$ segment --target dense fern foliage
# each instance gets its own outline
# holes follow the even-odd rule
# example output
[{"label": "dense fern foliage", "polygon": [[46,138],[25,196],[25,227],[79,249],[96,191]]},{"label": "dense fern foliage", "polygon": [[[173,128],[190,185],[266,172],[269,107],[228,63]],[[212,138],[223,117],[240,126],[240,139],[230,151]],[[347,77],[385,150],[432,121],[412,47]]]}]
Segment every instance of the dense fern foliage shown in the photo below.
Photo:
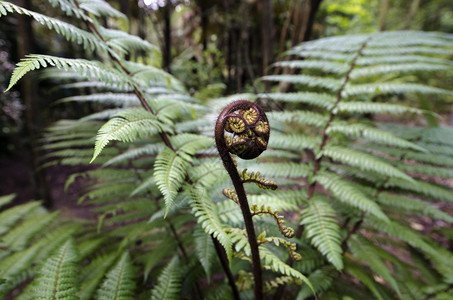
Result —
[{"label": "dense fern foliage", "polygon": [[[256,100],[273,111],[268,113],[272,132],[268,147],[259,160],[237,161],[243,181],[257,184],[246,186],[256,228],[267,297],[283,295],[289,299],[307,299],[315,294],[322,299],[340,299],[345,296],[361,299],[419,299],[447,295],[453,282],[453,254],[420,229],[419,219],[422,215],[443,225],[435,234],[450,236],[451,214],[442,211],[443,203],[453,201],[453,195],[445,180],[453,176],[452,130],[443,126],[428,127],[423,116],[438,117],[435,113],[418,108],[418,98],[428,96],[435,100],[451,99],[453,92],[429,85],[425,75],[431,71],[451,76],[453,63],[447,59],[453,50],[453,36],[439,33],[395,32],[328,38],[302,44],[288,52],[294,59],[274,64],[297,69],[296,75],[280,74],[263,77],[264,81],[294,84],[291,92],[278,92],[277,85],[272,93],[235,95],[213,100],[206,107],[186,92],[183,83],[159,68],[160,62],[139,63],[126,60],[126,53],[158,51],[153,45],[119,30],[103,27],[97,18],[125,18],[104,1],[48,0],[73,20],[71,24],[0,0],[0,15],[25,14],[71,41],[95,53],[90,58],[66,58],[32,53],[21,61],[12,76],[10,88],[25,74],[33,70],[47,68],[41,74],[42,80],[53,79],[66,96],[55,100],[60,106],[69,103],[91,108],[92,113],[73,120],[60,120],[44,132],[41,142],[45,156],[41,166],[92,164],[86,172],[70,175],[66,186],[83,177],[86,186],[79,199],[80,205],[90,205],[98,217],[97,222],[68,219],[44,210],[37,201],[4,210],[0,215],[0,295],[17,295],[18,300],[36,297],[96,299],[233,299],[236,285],[242,299],[251,299],[252,278],[249,247],[240,210],[225,171],[214,147],[213,131],[216,115],[224,105],[238,99]],[[258,187],[271,180],[278,182],[279,190],[263,190]],[[11,202],[12,196],[0,197],[0,206]],[[228,272],[232,273],[234,284],[229,281]]]}]

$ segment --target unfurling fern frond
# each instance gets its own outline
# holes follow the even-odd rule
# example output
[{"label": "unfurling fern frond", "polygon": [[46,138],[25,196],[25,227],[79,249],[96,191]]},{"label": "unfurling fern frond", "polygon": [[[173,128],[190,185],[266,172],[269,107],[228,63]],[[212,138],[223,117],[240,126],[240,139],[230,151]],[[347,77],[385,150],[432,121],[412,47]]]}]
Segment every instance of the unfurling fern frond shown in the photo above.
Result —
[{"label": "unfurling fern frond", "polygon": [[247,173],[247,169],[245,169],[240,173],[243,184],[244,183],[251,182],[256,184],[259,187],[263,189],[269,189],[274,190],[278,188],[277,184],[273,181],[267,179],[259,176],[262,175],[258,172],[253,172]]},{"label": "unfurling fern frond", "polygon": [[182,185],[190,163],[175,152],[169,148],[165,148],[157,157],[154,167],[154,179],[159,189],[164,196],[166,211],[167,214],[173,205],[173,202],[178,192],[178,190]]},{"label": "unfurling fern frond", "polygon": [[328,202],[321,199],[315,198],[308,202],[302,213],[302,217],[301,224],[304,226],[307,237],[311,239],[311,243],[324,255],[326,256],[328,261],[334,265],[337,270],[343,270],[343,265],[341,243],[342,242],[340,228],[335,218],[336,214],[334,210]]},{"label": "unfurling fern frond", "polygon": [[77,293],[79,289],[79,281],[77,277],[77,269],[78,255],[74,240],[70,239],[57,251],[55,255],[46,260],[39,271],[39,275],[33,283],[35,291],[35,297],[42,299],[78,299]]},{"label": "unfurling fern frond", "polygon": [[129,254],[125,253],[121,258],[116,265],[106,276],[106,278],[101,287],[98,291],[97,296],[98,299],[103,299],[126,300],[130,300],[135,299],[134,295],[135,285],[136,285],[134,280],[135,274]]},{"label": "unfurling fern frond", "polygon": [[164,300],[179,299],[180,289],[182,279],[179,270],[179,261],[177,257],[174,257],[167,265],[163,270],[161,274],[158,279],[158,284],[153,288],[151,298],[153,300]]}]

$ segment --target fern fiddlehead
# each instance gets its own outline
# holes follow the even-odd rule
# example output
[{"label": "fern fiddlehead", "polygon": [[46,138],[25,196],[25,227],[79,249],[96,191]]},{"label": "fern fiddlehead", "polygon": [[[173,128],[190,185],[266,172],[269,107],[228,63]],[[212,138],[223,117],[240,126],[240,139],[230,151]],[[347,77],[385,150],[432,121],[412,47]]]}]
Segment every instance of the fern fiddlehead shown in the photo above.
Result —
[{"label": "fern fiddlehead", "polygon": [[262,299],[263,295],[262,272],[257,240],[251,213],[242,180],[235,165],[230,153],[234,154],[243,159],[252,159],[258,157],[267,147],[270,131],[269,122],[263,109],[256,104],[245,100],[241,100],[233,102],[225,107],[220,114],[217,120],[215,128],[215,138],[216,144],[219,154],[236,190],[237,200],[242,212],[247,235],[251,250],[253,274],[254,274],[254,289],[255,299]]}]

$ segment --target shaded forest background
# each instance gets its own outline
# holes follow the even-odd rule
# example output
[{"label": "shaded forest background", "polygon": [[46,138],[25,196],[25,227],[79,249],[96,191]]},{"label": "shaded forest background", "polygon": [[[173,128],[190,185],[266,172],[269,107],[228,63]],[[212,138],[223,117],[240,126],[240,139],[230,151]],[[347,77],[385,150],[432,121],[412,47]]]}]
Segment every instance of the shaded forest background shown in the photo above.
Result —
[{"label": "shaded forest background", "polygon": [[[194,97],[204,100],[232,93],[269,91],[269,87],[257,80],[260,76],[282,72],[291,73],[296,69],[283,70],[267,67],[273,62],[285,58],[285,51],[301,42],[328,36],[390,30],[413,30],[453,32],[453,4],[448,0],[427,1],[419,0],[402,0],[398,1],[380,0],[284,0],[244,1],[222,0],[171,1],[157,0],[134,1],[121,0],[108,2],[127,16],[131,23],[114,24],[120,28],[158,45],[162,51],[153,55],[162,55],[162,67],[182,81]],[[2,112],[0,119],[0,194],[17,193],[19,202],[28,199],[44,199],[47,206],[71,205],[71,201],[61,203],[62,198],[77,197],[78,185],[73,185],[68,193],[64,195],[63,186],[67,175],[81,170],[55,166],[44,170],[40,169],[42,153],[38,150],[40,131],[59,118],[76,118],[96,110],[95,104],[54,104],[55,100],[65,97],[61,90],[52,90],[52,82],[36,79],[37,74],[30,74],[13,90],[0,95],[0,105]],[[28,53],[46,53],[67,57],[82,57],[81,49],[60,39],[41,26],[36,26],[27,16],[11,17],[0,18],[0,89],[4,91],[16,63]],[[47,10],[49,15],[55,14],[45,1],[20,0],[16,2],[25,8]],[[450,106],[446,105],[439,110],[444,112],[443,123],[448,123],[450,118]],[[288,84],[281,84],[278,91],[289,91],[292,87]],[[142,59],[139,52],[130,56]],[[430,108],[430,103],[423,103],[424,108]],[[82,207],[81,214],[87,213]]]}]

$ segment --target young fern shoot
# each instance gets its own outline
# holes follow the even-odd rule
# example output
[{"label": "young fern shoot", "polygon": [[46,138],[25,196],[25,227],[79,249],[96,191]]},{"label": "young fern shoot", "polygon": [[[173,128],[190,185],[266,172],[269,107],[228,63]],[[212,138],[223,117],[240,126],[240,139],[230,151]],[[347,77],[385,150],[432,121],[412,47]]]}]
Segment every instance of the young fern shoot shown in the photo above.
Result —
[{"label": "young fern shoot", "polygon": [[247,235],[251,250],[253,274],[254,274],[254,289],[255,299],[263,299],[263,293],[262,272],[257,240],[251,213],[250,209],[241,177],[230,154],[235,154],[241,158],[246,159],[253,159],[259,156],[267,147],[270,132],[269,123],[265,113],[261,107],[254,103],[243,100],[233,102],[225,107],[220,114],[217,120],[215,128],[215,137],[216,145],[225,168],[230,176],[236,191],[237,200],[242,212]]}]

